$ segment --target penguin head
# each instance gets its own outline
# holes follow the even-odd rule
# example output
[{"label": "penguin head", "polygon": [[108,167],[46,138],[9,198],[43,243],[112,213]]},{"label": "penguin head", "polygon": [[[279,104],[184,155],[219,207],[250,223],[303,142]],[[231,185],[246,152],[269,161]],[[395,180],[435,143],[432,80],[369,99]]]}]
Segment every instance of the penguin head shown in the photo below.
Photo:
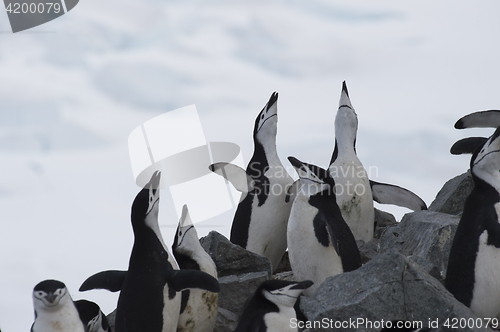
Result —
[{"label": "penguin head", "polygon": [[290,307],[294,306],[298,298],[304,290],[308,288],[313,285],[312,281],[308,280],[300,282],[293,281],[277,280],[269,280],[262,283],[259,287],[257,291],[261,293],[266,299],[273,303],[277,305],[282,305]]},{"label": "penguin head", "polygon": [[[301,184],[301,190],[305,195],[309,197],[317,195],[325,195],[329,196],[332,192],[334,188],[334,184],[333,179],[329,178],[320,178],[316,173],[312,171],[310,167],[304,163],[293,157],[288,157],[288,159],[297,172],[300,178]],[[324,175],[328,173],[323,170]],[[317,168],[321,170],[318,166]]]},{"label": "penguin head", "polygon": [[86,331],[100,331],[102,330],[107,331],[109,325],[106,316],[102,312],[97,304],[91,301],[85,300],[79,300],[74,302],[79,314],[81,320],[86,327]]},{"label": "penguin head", "polygon": [[39,312],[42,311],[55,311],[57,310],[66,304],[72,302],[71,298],[65,284],[59,281],[55,280],[44,280],[35,286],[33,292],[33,300],[35,311]]},{"label": "penguin head", "polygon": [[138,194],[134,200],[132,207],[132,215],[131,217],[134,228],[144,223],[152,229],[157,223],[159,208],[159,189],[161,173],[157,170],[152,176],[152,178]]},{"label": "penguin head", "polygon": [[335,134],[337,141],[342,142],[351,142],[354,144],[358,127],[358,122],[357,115],[351,103],[349,95],[345,81],[344,80],[339,103],[339,106],[335,120]]},{"label": "penguin head", "polygon": [[109,324],[107,319],[100,309],[97,315],[88,321],[87,326],[88,331],[109,331]]},{"label": "penguin head", "polygon": [[268,102],[259,114],[255,121],[254,131],[253,135],[254,137],[254,141],[257,141],[265,147],[268,144],[275,144],[275,140],[277,132],[277,105],[278,93],[274,92],[271,96]]},{"label": "penguin head", "polygon": [[492,185],[496,188],[500,188],[500,127],[498,127],[492,136],[486,141],[482,147],[476,150],[471,159],[470,167],[474,175]]},{"label": "penguin head", "polygon": [[173,251],[184,253],[192,252],[196,245],[199,245],[198,235],[190,217],[188,209],[186,205],[184,205],[175,236],[173,245],[172,247]]}]

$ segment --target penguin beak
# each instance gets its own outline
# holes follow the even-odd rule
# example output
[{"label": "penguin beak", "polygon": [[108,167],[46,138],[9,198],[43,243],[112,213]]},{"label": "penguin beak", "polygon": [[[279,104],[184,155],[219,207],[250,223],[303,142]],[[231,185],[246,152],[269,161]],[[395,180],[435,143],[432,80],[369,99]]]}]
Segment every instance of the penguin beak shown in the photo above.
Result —
[{"label": "penguin beak", "polygon": [[193,225],[192,221],[190,217],[187,205],[184,205],[182,210],[182,214],[179,223],[180,228],[184,228]]},{"label": "penguin beak", "polygon": [[161,172],[159,171],[155,171],[154,174],[153,174],[149,184],[151,186],[149,187],[155,190],[160,188],[159,187],[161,176]]},{"label": "penguin beak", "polygon": [[303,290],[308,288],[313,285],[313,282],[310,280],[304,280],[306,281],[299,282],[294,286],[289,289],[294,289]]},{"label": "penguin beak", "polygon": [[277,116],[277,105],[278,93],[274,92],[271,96],[268,102],[262,111],[259,115],[262,119],[260,122],[260,127],[259,125],[258,132],[262,128],[266,121],[275,116]]},{"label": "penguin beak", "polygon": [[354,112],[355,112],[350,100],[347,88],[345,81],[344,80],[343,84],[340,101],[339,102],[339,109],[343,107],[346,107],[350,109]]},{"label": "penguin beak", "polygon": [[53,292],[49,292],[45,298],[46,298],[46,299],[50,304],[54,303],[55,300],[57,296]]}]

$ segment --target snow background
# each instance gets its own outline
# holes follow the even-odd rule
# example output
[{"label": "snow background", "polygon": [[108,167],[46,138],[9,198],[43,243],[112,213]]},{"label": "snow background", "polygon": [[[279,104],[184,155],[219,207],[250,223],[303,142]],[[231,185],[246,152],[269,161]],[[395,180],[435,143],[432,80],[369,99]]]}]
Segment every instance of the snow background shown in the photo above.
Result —
[{"label": "snow background", "polygon": [[[274,90],[279,92],[278,152],[284,165],[288,155],[324,166],[330,161],[334,139],[333,125],[342,83],[345,79],[359,120],[357,153],[366,168],[375,167],[374,180],[401,185],[420,195],[429,205],[445,181],[468,170],[469,156],[450,156],[449,147],[461,137],[490,135],[492,130],[454,130],[453,125],[458,118],[473,111],[499,108],[499,2],[491,1],[476,3],[465,1],[399,1],[357,2],[317,0],[303,1],[177,1],[83,0],[71,12],[47,24],[12,35],[5,10],[0,8],[0,190],[0,328],[4,331],[28,331],[33,321],[32,289],[38,282],[50,278],[61,280],[67,285],[74,299],[86,298],[97,302],[106,314],[115,309],[117,296],[106,291],[78,292],[79,285],[91,274],[108,269],[126,269],[133,240],[129,208],[139,189],[134,183],[127,148],[128,133],[148,119],[180,107],[196,103],[207,141],[226,141],[238,144],[247,163],[254,149],[251,134],[255,117]],[[177,220],[168,191],[163,189],[160,222],[166,244],[172,243]],[[234,210],[197,225],[199,237],[214,229],[228,236]],[[400,218],[408,210],[383,206]]]}]

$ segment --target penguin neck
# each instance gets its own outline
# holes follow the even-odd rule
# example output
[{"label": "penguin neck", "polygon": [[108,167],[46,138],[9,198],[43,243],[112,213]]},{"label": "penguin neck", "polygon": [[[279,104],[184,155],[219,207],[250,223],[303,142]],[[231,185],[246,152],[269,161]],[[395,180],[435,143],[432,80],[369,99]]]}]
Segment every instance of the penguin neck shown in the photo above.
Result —
[{"label": "penguin neck", "polygon": [[203,249],[200,244],[198,248],[192,248],[192,251],[188,254],[187,254],[192,260],[198,264],[200,270],[209,274],[215,277],[217,277],[217,273],[215,265],[210,257]]},{"label": "penguin neck", "polygon": [[252,159],[252,161],[261,163],[261,167],[270,166],[280,166],[281,164],[277,153],[276,144],[276,136],[269,136],[261,138],[260,140],[258,136],[254,140],[254,153]]},{"label": "penguin neck", "polygon": [[145,219],[138,222],[133,223],[133,227],[135,240],[134,241],[134,245],[143,246],[151,246],[151,234],[154,234],[159,243],[168,256],[168,262],[172,265],[173,269],[178,269],[177,264],[173,258],[164,242],[157,220],[157,216],[148,215]]},{"label": "penguin neck", "polygon": [[153,213],[149,213],[151,214],[146,215],[143,220],[139,220],[133,223],[133,228],[135,236],[140,239],[146,229],[152,230],[164,248],[167,248],[163,240],[162,236],[157,219],[158,215]]},{"label": "penguin neck", "polygon": [[499,176],[495,176],[488,173],[484,173],[479,176],[472,171],[472,175],[474,183],[474,191],[478,192],[483,193],[484,199],[485,200],[493,203],[500,202],[500,181]]},{"label": "penguin neck", "polygon": [[355,149],[357,129],[357,125],[345,126],[336,122],[335,125],[335,150],[339,156],[348,155],[348,156],[352,155],[356,155],[356,149]]},{"label": "penguin neck", "polygon": [[204,250],[200,244],[200,248],[195,250],[192,255],[193,260],[197,262],[200,267],[200,270],[209,274],[217,278],[217,270],[215,264],[210,256]]}]

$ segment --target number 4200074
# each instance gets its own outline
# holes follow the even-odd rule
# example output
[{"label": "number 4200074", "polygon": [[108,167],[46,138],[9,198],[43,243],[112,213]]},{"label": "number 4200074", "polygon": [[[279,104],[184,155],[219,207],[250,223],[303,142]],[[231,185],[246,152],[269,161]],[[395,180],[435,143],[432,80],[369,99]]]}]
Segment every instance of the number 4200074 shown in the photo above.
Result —
[{"label": "number 4200074", "polygon": [[39,4],[33,3],[9,3],[7,7],[6,6],[6,11],[10,14],[19,14],[24,13],[22,14],[33,13],[31,14],[38,13],[58,13],[61,11],[61,7],[60,3],[37,3]]}]

